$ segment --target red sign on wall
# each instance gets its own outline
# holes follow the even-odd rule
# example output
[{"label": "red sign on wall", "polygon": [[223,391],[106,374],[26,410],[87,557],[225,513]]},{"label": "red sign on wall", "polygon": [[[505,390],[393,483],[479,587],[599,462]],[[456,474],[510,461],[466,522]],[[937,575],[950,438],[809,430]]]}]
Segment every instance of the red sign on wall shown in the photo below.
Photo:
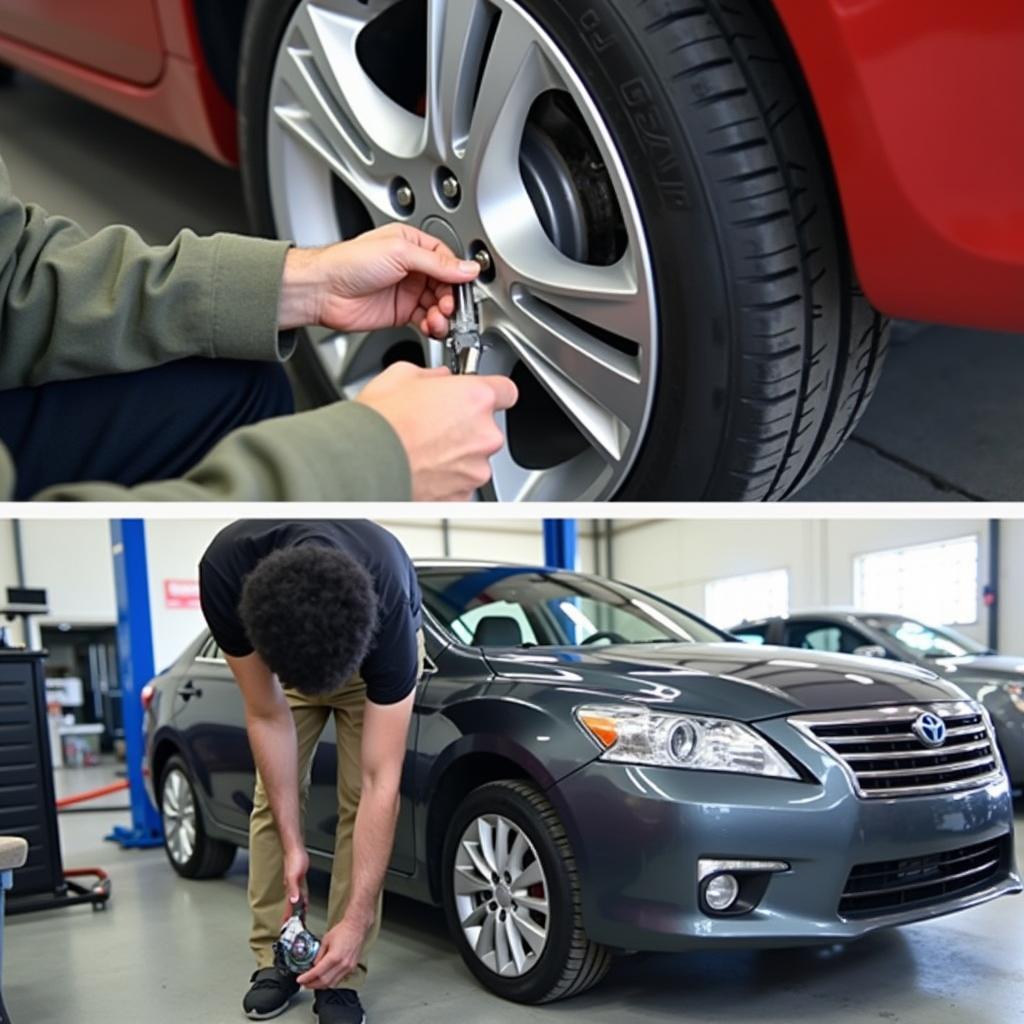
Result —
[{"label": "red sign on wall", "polygon": [[172,609],[194,610],[200,607],[198,580],[182,580],[164,579],[164,592],[165,608]]}]

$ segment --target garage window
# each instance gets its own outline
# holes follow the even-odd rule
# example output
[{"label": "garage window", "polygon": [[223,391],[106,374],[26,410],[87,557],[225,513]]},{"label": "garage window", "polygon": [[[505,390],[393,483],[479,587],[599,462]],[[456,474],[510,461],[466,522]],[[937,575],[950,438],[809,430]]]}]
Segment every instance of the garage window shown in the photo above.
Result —
[{"label": "garage window", "polygon": [[857,606],[874,611],[883,611],[919,618],[927,622],[946,624],[971,624],[978,620],[978,539],[975,535],[944,541],[864,554],[854,558],[854,599]]},{"label": "garage window", "polygon": [[723,628],[743,621],[767,618],[787,614],[789,605],[789,575],[787,570],[773,570],[713,580],[705,584],[705,616],[710,622]]}]

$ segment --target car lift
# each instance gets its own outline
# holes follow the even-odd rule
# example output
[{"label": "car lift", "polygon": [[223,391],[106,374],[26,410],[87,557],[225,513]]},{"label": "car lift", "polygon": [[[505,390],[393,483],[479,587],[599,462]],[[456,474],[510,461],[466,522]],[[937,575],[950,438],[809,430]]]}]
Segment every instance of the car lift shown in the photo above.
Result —
[{"label": "car lift", "polygon": [[111,520],[110,524],[118,614],[118,650],[127,771],[132,821],[130,827],[116,826],[106,839],[117,843],[123,848],[149,848],[163,845],[162,823],[159,814],[148,797],[143,778],[144,748],[144,713],[140,692],[155,674],[144,521],[140,520]]}]

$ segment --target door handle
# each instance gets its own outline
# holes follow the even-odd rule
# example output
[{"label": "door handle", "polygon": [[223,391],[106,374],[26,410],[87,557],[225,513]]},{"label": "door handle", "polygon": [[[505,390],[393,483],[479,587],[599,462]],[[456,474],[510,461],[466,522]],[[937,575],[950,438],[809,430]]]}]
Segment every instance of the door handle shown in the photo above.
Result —
[{"label": "door handle", "polygon": [[194,697],[201,697],[203,692],[201,688],[196,687],[193,681],[189,680],[188,682],[177,690],[177,695],[181,697],[185,702]]}]

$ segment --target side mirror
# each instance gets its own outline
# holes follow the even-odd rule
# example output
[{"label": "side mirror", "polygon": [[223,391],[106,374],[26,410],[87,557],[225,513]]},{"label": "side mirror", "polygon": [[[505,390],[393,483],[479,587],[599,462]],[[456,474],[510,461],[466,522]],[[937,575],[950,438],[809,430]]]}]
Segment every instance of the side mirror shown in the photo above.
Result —
[{"label": "side mirror", "polygon": [[883,658],[887,657],[887,653],[884,647],[878,644],[867,644],[856,647],[852,653],[859,656],[879,658]]}]

